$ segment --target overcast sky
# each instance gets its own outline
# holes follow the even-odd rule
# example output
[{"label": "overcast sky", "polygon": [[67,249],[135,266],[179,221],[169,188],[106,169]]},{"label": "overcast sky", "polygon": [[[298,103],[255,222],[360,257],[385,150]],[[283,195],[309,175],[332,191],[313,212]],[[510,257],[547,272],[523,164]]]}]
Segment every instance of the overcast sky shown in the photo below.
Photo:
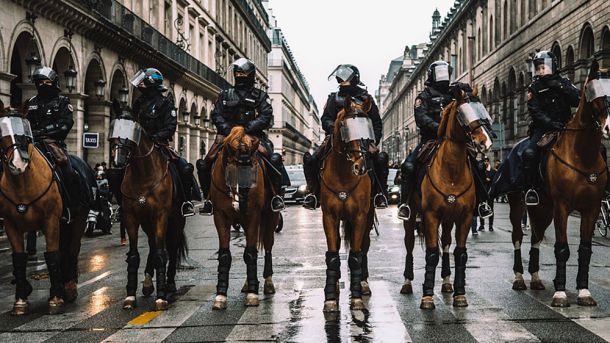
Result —
[{"label": "overcast sky", "polygon": [[278,25],[282,30],[300,68],[307,80],[321,114],[329,93],[337,89],[337,83],[333,78],[328,82],[327,77],[339,63],[348,63],[356,65],[360,70],[362,80],[374,96],[381,74],[386,74],[391,60],[402,55],[405,46],[429,41],[433,12],[437,7],[441,15],[441,23],[454,1],[450,0],[308,0],[304,1],[286,0],[269,0],[269,4],[272,9]]}]

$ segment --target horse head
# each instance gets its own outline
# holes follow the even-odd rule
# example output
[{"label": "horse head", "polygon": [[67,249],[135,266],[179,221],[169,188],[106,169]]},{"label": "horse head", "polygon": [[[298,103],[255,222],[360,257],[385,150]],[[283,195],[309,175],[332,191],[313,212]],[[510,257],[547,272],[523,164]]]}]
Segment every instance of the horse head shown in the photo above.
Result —
[{"label": "horse head", "polygon": [[584,87],[584,96],[587,103],[590,106],[593,123],[595,128],[601,130],[606,139],[610,138],[610,71],[607,69],[600,69],[598,61],[593,59],[587,80]]},{"label": "horse head", "polygon": [[338,149],[338,153],[344,155],[351,164],[353,175],[360,176],[366,174],[368,169],[366,163],[366,155],[370,142],[375,140],[371,119],[367,116],[373,105],[370,96],[363,100],[347,96],[345,99],[344,107],[337,115],[334,128],[333,137],[335,149]]},{"label": "horse head", "polygon": [[[7,165],[9,170],[12,175],[18,175],[24,172],[30,163],[30,156],[28,152],[29,145],[33,142],[33,137],[30,125],[28,120],[24,118],[20,112],[14,109],[8,108],[4,108],[3,104],[0,100],[0,108],[2,112],[0,115],[0,159]],[[22,108],[27,109],[27,104]]]},{"label": "horse head", "polygon": [[113,104],[113,110],[116,117],[110,124],[108,139],[111,145],[112,165],[117,168],[123,168],[127,165],[133,154],[140,144],[142,136],[145,132],[139,123],[137,123],[129,108],[121,105],[115,100]]},{"label": "horse head", "polygon": [[243,188],[249,188],[254,186],[257,176],[257,162],[255,154],[259,147],[260,141],[257,137],[246,134],[243,126],[235,126],[224,140],[223,151],[223,162],[227,168],[226,177],[227,185],[233,187],[238,185]]},{"label": "horse head", "polygon": [[488,151],[492,145],[492,138],[493,134],[491,128],[491,118],[478,97],[478,88],[476,85],[472,92],[468,89],[463,89],[463,87],[452,87],[454,99],[453,103],[445,110],[450,112],[449,117],[456,114],[456,118],[467,138],[481,151]]}]

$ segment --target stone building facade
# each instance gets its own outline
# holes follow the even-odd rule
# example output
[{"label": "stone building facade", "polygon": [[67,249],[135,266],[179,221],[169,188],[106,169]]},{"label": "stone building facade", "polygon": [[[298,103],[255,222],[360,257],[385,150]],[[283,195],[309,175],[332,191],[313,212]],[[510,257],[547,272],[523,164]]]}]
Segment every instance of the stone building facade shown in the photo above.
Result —
[{"label": "stone building facade", "polygon": [[[59,74],[63,93],[70,98],[74,109],[75,124],[67,140],[69,150],[83,157],[91,164],[109,160],[110,154],[106,136],[112,118],[111,101],[118,98],[121,91],[129,90],[129,103],[133,102],[138,94],[128,81],[139,68],[157,67],[165,77],[165,84],[178,109],[179,126],[172,143],[178,152],[191,162],[204,155],[214,138],[215,133],[209,118],[209,114],[220,91],[228,86],[232,76],[228,68],[231,62],[240,57],[250,58],[259,66],[256,77],[259,85],[267,87],[267,56],[271,49],[271,43],[267,35],[269,17],[259,0],[12,0],[0,0],[0,49],[0,98],[6,105],[19,106],[36,92],[28,77],[33,56],[39,58],[41,64],[53,67]],[[83,149],[83,132],[99,133],[99,148]],[[74,89],[67,89],[64,73],[70,66],[76,71],[76,83]]]},{"label": "stone building facade", "polygon": [[594,57],[601,61],[604,67],[610,67],[610,9],[607,0],[457,0],[442,23],[439,17],[434,17],[431,38],[427,51],[415,69],[402,68],[395,77],[384,100],[384,123],[385,141],[395,132],[408,132],[408,139],[399,142],[405,151],[417,144],[417,131],[413,117],[413,105],[415,97],[423,90],[427,65],[441,58],[454,66],[453,79],[479,86],[481,98],[494,120],[494,126],[500,137],[494,143],[492,158],[501,159],[517,141],[526,136],[528,124],[526,97],[527,88],[531,81],[530,58],[538,50],[550,50],[558,56],[562,75],[569,77],[580,88],[586,77],[590,58]]}]

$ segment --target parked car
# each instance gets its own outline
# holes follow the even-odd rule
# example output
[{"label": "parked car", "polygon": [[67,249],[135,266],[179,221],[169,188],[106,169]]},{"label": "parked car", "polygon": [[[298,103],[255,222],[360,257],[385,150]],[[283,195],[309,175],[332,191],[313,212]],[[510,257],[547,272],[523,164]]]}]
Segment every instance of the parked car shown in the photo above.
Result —
[{"label": "parked car", "polygon": [[394,180],[398,171],[398,169],[391,168],[389,169],[388,180],[388,202],[391,204],[398,204],[400,201],[400,185],[398,184],[394,184]]},{"label": "parked car", "polygon": [[288,165],[286,168],[290,181],[291,185],[285,189],[284,199],[286,203],[294,203],[301,204],[308,192],[306,182],[302,165]]}]

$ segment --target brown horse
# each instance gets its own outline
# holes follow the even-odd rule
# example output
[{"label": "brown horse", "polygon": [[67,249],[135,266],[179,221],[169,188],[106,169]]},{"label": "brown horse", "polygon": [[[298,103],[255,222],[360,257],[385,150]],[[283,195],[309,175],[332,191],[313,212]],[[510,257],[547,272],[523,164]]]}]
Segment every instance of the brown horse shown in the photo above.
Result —
[{"label": "brown horse", "polygon": [[[16,284],[16,292],[12,315],[22,315],[28,312],[28,304],[27,297],[32,293],[32,287],[26,278],[27,255],[24,251],[24,233],[41,229],[45,236],[46,246],[45,258],[51,284],[48,310],[50,314],[57,314],[64,311],[64,302],[73,302],[77,296],[77,262],[89,207],[83,206],[71,208],[71,219],[69,223],[61,222],[63,207],[59,186],[53,175],[53,169],[41,151],[32,144],[33,140],[29,123],[21,117],[21,113],[4,108],[0,101],[0,108],[4,109],[0,122],[1,133],[0,144],[0,157],[3,171],[0,180],[0,214],[4,219],[5,230],[12,248],[13,272]],[[90,175],[83,175],[94,180],[92,170],[87,167],[84,171]]]},{"label": "brown horse", "polygon": [[[456,235],[456,247],[454,251],[455,267],[453,306],[460,307],[468,306],[465,295],[465,271],[467,258],[466,243],[476,203],[475,188],[468,156],[467,145],[472,142],[478,150],[488,150],[491,146],[491,139],[482,126],[482,116],[473,115],[476,103],[480,110],[484,111],[479,102],[469,102],[470,97],[456,86],[453,90],[454,100],[444,109],[438,131],[439,145],[437,152],[430,163],[421,187],[421,201],[426,247],[426,258],[425,277],[423,287],[423,296],[420,307],[424,309],[434,309],[433,294],[436,268],[439,260],[438,229],[440,224],[445,237],[449,237],[453,226],[457,226]],[[448,253],[448,242],[442,242],[447,246],[445,253]],[[477,94],[476,88],[472,96]]]},{"label": "brown horse", "polygon": [[369,233],[373,225],[374,211],[371,200],[371,178],[367,175],[369,167],[367,157],[370,141],[374,139],[369,118],[367,114],[373,105],[369,97],[363,103],[346,97],[345,106],[337,115],[331,140],[332,149],[325,161],[321,176],[321,206],[323,213],[323,224],[327,242],[326,263],[327,267],[326,276],[324,312],[338,312],[338,283],[340,276],[340,263],[338,251],[340,247],[340,238],[339,227],[342,220],[344,224],[344,235],[346,246],[350,248],[348,262],[350,273],[351,308],[355,310],[365,310],[362,295],[371,294],[366,279],[368,275],[366,256],[370,244]]},{"label": "brown horse", "polygon": [[219,238],[217,294],[213,306],[214,311],[226,309],[229,274],[232,259],[230,251],[230,230],[232,223],[239,222],[244,229],[246,237],[246,246],[243,257],[247,268],[247,279],[242,291],[247,292],[245,306],[259,306],[258,294],[259,284],[257,274],[257,265],[258,251],[263,245],[265,250],[265,258],[263,274],[264,280],[264,294],[275,294],[275,289],[272,279],[272,249],[274,242],[274,230],[279,220],[279,212],[272,212],[270,205],[272,193],[267,187],[269,182],[264,173],[266,167],[261,159],[257,156],[260,140],[256,137],[245,134],[243,126],[235,126],[224,140],[222,148],[212,170],[212,178],[210,192],[210,197],[214,207],[214,221]]},{"label": "brown horse", "polygon": [[152,278],[156,270],[156,293],[155,310],[159,311],[168,309],[168,296],[176,290],[175,279],[177,264],[187,253],[186,240],[184,232],[185,220],[174,200],[175,194],[173,182],[170,172],[170,160],[153,142],[126,109],[119,109],[115,107],[115,112],[122,115],[113,121],[109,137],[113,154],[113,165],[118,168],[125,168],[125,175],[121,185],[122,201],[122,220],[127,230],[130,248],[127,254],[127,296],[123,303],[123,309],[133,309],[136,305],[137,277],[140,261],[138,250],[138,232],[140,225],[148,238],[149,251],[145,271],[145,278],[142,291],[146,297],[154,292]]},{"label": "brown horse", "polygon": [[[581,213],[579,255],[578,259],[579,265],[576,281],[578,292],[577,304],[584,306],[595,306],[596,303],[588,289],[588,273],[591,254],[591,241],[608,176],[605,162],[599,151],[602,135],[608,135],[610,128],[609,111],[610,86],[606,88],[606,93],[599,97],[593,98],[588,94],[598,84],[604,80],[608,86],[609,70],[600,70],[598,62],[593,60],[588,77],[582,89],[578,108],[575,116],[565,127],[546,158],[544,190],[541,194],[541,202],[536,206],[527,208],[530,218],[532,234],[529,266],[528,270],[531,275],[531,289],[540,290],[546,289],[539,276],[539,247],[548,226],[554,221],[556,239],[555,248],[556,266],[555,291],[551,305],[558,307],[568,307],[569,303],[565,292],[566,274],[566,264],[569,257],[569,250],[567,238],[567,223],[569,214],[574,210]],[[519,290],[526,289],[520,250],[523,237],[523,233],[520,222],[525,210],[521,191],[508,194],[514,251],[514,268],[515,278],[512,289]]]}]

